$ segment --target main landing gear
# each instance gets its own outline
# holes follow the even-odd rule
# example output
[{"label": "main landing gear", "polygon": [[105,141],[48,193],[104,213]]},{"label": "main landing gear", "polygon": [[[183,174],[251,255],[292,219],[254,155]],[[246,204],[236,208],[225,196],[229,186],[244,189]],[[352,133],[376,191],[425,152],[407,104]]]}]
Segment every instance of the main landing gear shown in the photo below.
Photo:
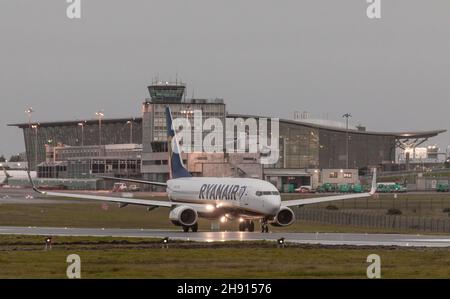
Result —
[{"label": "main landing gear", "polygon": [[250,220],[244,220],[244,221],[239,223],[239,231],[243,232],[247,230],[249,231],[247,232],[254,232],[254,222]]},{"label": "main landing gear", "polygon": [[193,230],[191,231],[193,232],[197,232],[198,230],[198,223],[193,224],[195,225],[189,226],[183,226],[183,232],[189,232],[189,229]]},{"label": "main landing gear", "polygon": [[261,222],[261,232],[263,233],[267,233],[269,232],[269,228],[268,223],[266,219],[263,219]]}]

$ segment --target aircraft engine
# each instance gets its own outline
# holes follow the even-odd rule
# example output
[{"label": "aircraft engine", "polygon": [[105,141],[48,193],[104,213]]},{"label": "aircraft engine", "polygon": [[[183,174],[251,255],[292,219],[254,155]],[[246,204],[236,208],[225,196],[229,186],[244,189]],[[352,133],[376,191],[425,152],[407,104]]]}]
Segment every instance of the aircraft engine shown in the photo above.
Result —
[{"label": "aircraft engine", "polygon": [[272,220],[271,225],[279,227],[292,225],[291,224],[296,220],[295,215],[293,211],[290,208],[286,207],[282,207],[278,212],[275,217],[273,221]]},{"label": "aircraft engine", "polygon": [[191,226],[197,223],[198,218],[198,214],[195,210],[188,206],[178,206],[170,211],[169,218],[173,224],[180,226]]}]

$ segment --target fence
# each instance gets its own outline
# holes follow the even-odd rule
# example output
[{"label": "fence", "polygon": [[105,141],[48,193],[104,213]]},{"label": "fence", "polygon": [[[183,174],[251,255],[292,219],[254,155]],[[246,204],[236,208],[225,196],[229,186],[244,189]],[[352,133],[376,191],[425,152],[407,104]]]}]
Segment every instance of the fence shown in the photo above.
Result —
[{"label": "fence", "polygon": [[371,214],[370,212],[350,211],[333,211],[322,209],[299,208],[295,208],[294,211],[298,220],[302,220],[324,224],[343,225],[361,227],[387,229],[392,229],[400,231],[412,231],[435,232],[440,232],[445,233],[450,232],[450,219],[437,218],[414,216],[390,215]]}]

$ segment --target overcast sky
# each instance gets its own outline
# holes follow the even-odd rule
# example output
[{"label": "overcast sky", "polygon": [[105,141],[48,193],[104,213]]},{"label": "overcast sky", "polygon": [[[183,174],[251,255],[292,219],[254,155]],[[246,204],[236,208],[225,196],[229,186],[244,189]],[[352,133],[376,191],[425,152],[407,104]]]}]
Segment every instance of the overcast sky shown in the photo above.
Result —
[{"label": "overcast sky", "polygon": [[[161,80],[174,80],[176,75],[187,83],[189,97],[195,89],[195,97],[224,97],[229,112],[268,115],[291,119],[295,110],[308,111],[312,116],[339,119],[343,113],[351,112],[354,123],[360,123],[375,131],[450,129],[450,0],[382,0],[382,20],[369,20],[366,15],[367,0],[277,0],[189,0],[131,1],[115,0],[82,0],[82,20],[69,20],[66,16],[67,3],[63,0],[0,0],[0,152],[8,155],[25,150],[20,129],[6,127],[7,123],[26,122],[25,108],[30,105],[36,110],[32,119],[40,121],[82,119],[94,118],[95,110],[104,109],[106,117],[139,116],[142,100],[148,96],[146,86],[158,75]],[[446,133],[432,140],[445,148],[450,143],[450,134]]]}]

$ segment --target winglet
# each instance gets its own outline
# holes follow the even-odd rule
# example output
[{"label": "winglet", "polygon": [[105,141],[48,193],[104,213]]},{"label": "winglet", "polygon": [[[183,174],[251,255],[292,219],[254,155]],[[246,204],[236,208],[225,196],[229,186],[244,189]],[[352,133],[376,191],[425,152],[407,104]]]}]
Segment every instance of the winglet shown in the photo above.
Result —
[{"label": "winglet", "polygon": [[5,175],[5,177],[3,181],[3,182],[0,183],[4,184],[8,184],[9,177],[10,179],[11,177],[8,172],[7,172],[5,167],[2,164],[1,166]]},{"label": "winglet", "polygon": [[42,191],[37,188],[34,183],[31,177],[30,171],[27,168],[27,173],[29,180],[29,181],[31,185],[33,190],[38,193],[46,195],[44,194],[46,193]]},{"label": "winglet", "polygon": [[12,177],[7,171],[5,167],[2,165],[2,168],[6,178],[7,179]]},{"label": "winglet", "polygon": [[372,183],[370,193],[370,195],[372,195],[376,193],[377,187],[376,172],[376,168],[373,168],[373,172]]}]

